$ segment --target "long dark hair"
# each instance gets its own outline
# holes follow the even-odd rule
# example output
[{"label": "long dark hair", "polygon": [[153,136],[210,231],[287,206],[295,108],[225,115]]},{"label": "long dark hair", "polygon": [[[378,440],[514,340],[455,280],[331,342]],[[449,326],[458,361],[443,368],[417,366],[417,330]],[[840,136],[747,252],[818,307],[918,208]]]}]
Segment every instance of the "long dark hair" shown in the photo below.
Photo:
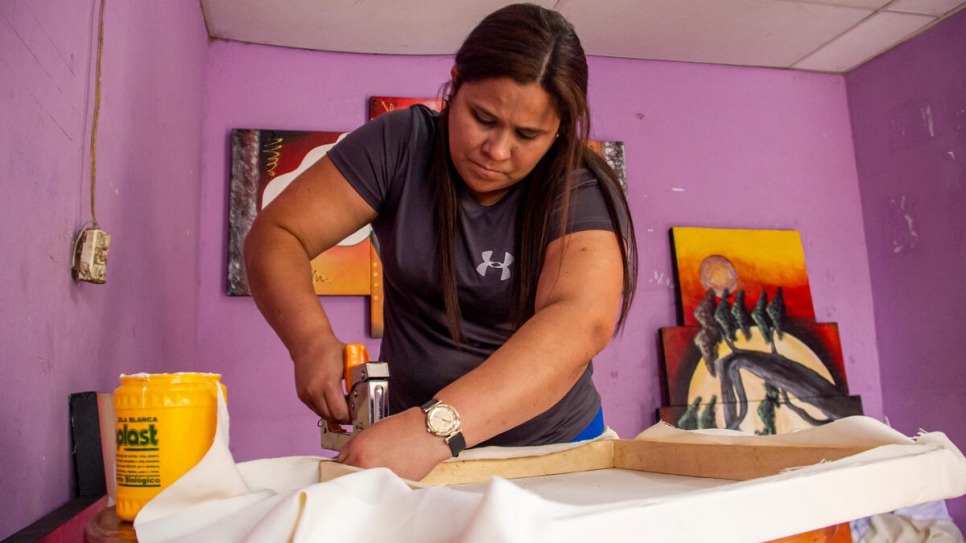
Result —
[{"label": "long dark hair", "polygon": [[627,202],[616,175],[604,159],[587,147],[590,130],[590,118],[587,103],[588,68],[582,47],[572,25],[559,13],[531,4],[513,4],[491,13],[470,33],[456,54],[454,78],[444,89],[444,106],[440,114],[436,147],[430,172],[437,189],[437,232],[439,247],[439,270],[450,331],[458,346],[462,338],[461,313],[458,301],[454,247],[459,225],[458,175],[450,159],[448,121],[450,103],[463,83],[496,78],[510,78],[521,84],[538,83],[553,99],[560,121],[559,136],[527,178],[517,224],[517,267],[513,285],[514,329],[534,314],[537,285],[547,245],[555,226],[551,224],[556,209],[562,209],[560,232],[565,233],[571,197],[577,180],[574,171],[579,168],[588,168],[601,184],[611,219],[622,241],[619,245],[623,262],[623,294],[621,312],[615,333],[624,327],[636,287],[637,265],[636,240]]}]

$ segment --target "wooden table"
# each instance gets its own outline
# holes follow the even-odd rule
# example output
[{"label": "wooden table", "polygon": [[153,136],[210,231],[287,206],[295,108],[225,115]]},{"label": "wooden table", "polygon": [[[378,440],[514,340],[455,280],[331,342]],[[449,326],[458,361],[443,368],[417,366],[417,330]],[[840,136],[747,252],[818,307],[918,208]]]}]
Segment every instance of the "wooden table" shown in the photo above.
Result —
[{"label": "wooden table", "polygon": [[103,509],[92,518],[85,529],[84,534],[85,543],[137,543],[137,537],[132,523],[119,519],[116,513],[116,508],[112,506]]}]

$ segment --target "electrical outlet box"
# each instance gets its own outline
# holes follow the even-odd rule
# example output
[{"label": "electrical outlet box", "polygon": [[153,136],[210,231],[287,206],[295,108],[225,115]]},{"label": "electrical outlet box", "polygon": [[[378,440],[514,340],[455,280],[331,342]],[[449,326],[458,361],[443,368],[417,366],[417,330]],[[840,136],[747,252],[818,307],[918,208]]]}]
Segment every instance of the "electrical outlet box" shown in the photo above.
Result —
[{"label": "electrical outlet box", "polygon": [[75,245],[76,249],[73,268],[73,276],[77,280],[100,284],[106,283],[106,268],[108,251],[110,244],[110,234],[97,229],[88,229],[81,232]]}]

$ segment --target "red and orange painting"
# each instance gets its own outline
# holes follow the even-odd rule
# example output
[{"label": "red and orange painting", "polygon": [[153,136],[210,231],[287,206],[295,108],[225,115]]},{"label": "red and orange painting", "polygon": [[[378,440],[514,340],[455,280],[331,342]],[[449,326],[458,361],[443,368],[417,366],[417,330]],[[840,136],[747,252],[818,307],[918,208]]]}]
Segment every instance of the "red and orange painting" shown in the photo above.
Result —
[{"label": "red and orange painting", "polygon": [[676,227],[671,229],[672,246],[680,298],[681,323],[686,326],[698,324],[693,314],[709,288],[713,288],[719,298],[726,289],[733,296],[738,289],[743,289],[749,297],[756,300],[763,289],[771,299],[775,296],[777,287],[782,287],[787,317],[815,320],[814,312],[800,234],[791,230],[760,230]]},{"label": "red and orange painting", "polygon": [[435,98],[416,98],[398,97],[372,96],[369,101],[369,119],[372,120],[385,113],[400,109],[406,109],[414,105],[420,104],[436,111],[441,111],[443,104],[443,100]]},{"label": "red and orange painting", "polygon": [[796,231],[699,228],[671,228],[671,239],[678,282],[681,326],[660,329],[664,376],[664,406],[658,410],[659,418],[684,429],[725,428],[760,434],[776,434],[819,425],[841,417],[862,414],[861,398],[849,394],[837,324],[815,322],[800,234]]},{"label": "red and orange painting", "polygon": [[[337,132],[262,130],[232,130],[232,183],[230,213],[231,232],[228,295],[250,295],[241,259],[241,247],[256,215],[276,197],[299,175],[323,156],[345,134]],[[370,295],[370,276],[372,246],[368,225],[312,260],[312,275],[315,292],[321,295]]]}]

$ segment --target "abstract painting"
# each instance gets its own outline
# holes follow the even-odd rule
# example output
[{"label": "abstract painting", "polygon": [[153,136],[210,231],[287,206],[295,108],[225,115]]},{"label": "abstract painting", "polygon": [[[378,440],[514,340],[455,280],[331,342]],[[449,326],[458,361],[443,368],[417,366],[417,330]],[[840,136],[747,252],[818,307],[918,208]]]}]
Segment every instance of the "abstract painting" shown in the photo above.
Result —
[{"label": "abstract painting", "polygon": [[[322,157],[344,134],[336,132],[322,132],[236,129],[232,131],[232,158],[228,295],[250,295],[242,258],[242,248],[255,216],[276,197],[300,174]],[[370,295],[369,275],[372,247],[367,226],[347,238],[312,261],[312,274],[315,293],[322,295]]]}]

